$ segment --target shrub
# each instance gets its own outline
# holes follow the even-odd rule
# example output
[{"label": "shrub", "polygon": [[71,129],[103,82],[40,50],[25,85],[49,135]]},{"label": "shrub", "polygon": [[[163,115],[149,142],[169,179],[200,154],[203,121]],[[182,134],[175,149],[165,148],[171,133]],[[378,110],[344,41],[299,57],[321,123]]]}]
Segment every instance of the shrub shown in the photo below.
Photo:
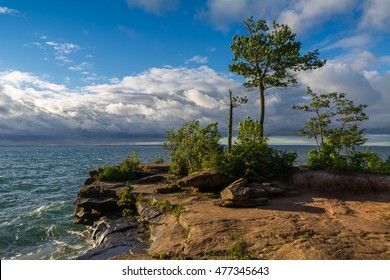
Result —
[{"label": "shrub", "polygon": [[135,202],[136,204],[136,199],[132,192],[134,189],[132,185],[128,182],[127,181],[124,191],[121,196],[117,203],[119,207],[120,207],[124,208],[122,212],[123,217],[124,216],[135,215],[137,212]]},{"label": "shrub", "polygon": [[217,169],[220,160],[223,153],[223,149],[219,142],[220,138],[220,134],[218,130],[218,123],[210,124],[203,128],[200,127],[198,120],[194,120],[187,123],[177,130],[176,132],[172,129],[166,132],[167,141],[164,145],[164,148],[170,151],[170,169],[173,174],[184,176],[202,169],[209,169],[213,170]]},{"label": "shrub", "polygon": [[153,161],[153,163],[157,164],[161,164],[164,163],[164,158],[160,155],[156,157]]},{"label": "shrub", "polygon": [[99,181],[105,181],[109,182],[120,181],[126,181],[134,179],[136,174],[136,171],[140,169],[140,162],[137,157],[137,152],[132,152],[134,153],[130,156],[126,157],[126,159],[120,165],[114,166],[104,167],[103,172],[98,175],[96,179]]},{"label": "shrub", "polygon": [[261,129],[259,122],[248,117],[239,126],[239,134],[236,141],[233,146],[232,152],[225,157],[224,163],[219,171],[233,177],[250,176],[275,177],[284,174],[290,170],[297,157],[297,153],[289,153],[276,150],[268,146],[266,137],[262,137],[260,133]]}]

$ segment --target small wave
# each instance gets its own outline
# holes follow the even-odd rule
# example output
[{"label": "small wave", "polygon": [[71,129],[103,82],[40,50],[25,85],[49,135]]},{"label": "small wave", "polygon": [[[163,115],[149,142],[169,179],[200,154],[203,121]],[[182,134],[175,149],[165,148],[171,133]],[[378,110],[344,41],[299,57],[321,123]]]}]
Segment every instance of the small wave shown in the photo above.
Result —
[{"label": "small wave", "polygon": [[53,204],[48,204],[50,205],[44,205],[37,208],[33,210],[26,215],[30,216],[41,216],[43,213],[44,212],[49,209],[52,205]]}]

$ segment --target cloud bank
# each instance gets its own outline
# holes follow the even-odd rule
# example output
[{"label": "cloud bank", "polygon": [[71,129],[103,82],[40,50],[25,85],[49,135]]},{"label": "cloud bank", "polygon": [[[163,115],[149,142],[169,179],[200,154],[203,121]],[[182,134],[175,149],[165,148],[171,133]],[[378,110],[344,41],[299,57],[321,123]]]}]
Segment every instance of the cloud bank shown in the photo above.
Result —
[{"label": "cloud bank", "polygon": [[[11,142],[34,141],[42,143],[81,142],[97,143],[106,142],[114,143],[128,141],[135,138],[163,138],[166,130],[183,124],[193,119],[199,119],[202,123],[219,122],[222,133],[226,135],[227,117],[228,111],[223,102],[227,97],[230,88],[235,95],[246,94],[250,101],[235,111],[235,122],[241,121],[247,115],[257,119],[259,103],[257,93],[243,88],[239,82],[206,66],[195,68],[176,67],[152,68],[140,74],[126,77],[113,83],[90,86],[78,89],[70,89],[64,85],[51,83],[42,77],[19,71],[0,72],[0,144]],[[290,109],[291,105],[305,103],[305,86],[310,85],[313,90],[321,93],[333,91],[342,91],[347,93],[349,99],[369,105],[367,112],[371,119],[366,125],[368,134],[390,135],[387,117],[390,104],[389,85],[390,73],[366,72],[362,74],[346,64],[331,60],[324,68],[300,74],[301,86],[288,89],[276,89],[268,91],[267,98],[265,130],[267,134],[274,136],[285,136],[294,135],[306,122],[308,115]]]}]

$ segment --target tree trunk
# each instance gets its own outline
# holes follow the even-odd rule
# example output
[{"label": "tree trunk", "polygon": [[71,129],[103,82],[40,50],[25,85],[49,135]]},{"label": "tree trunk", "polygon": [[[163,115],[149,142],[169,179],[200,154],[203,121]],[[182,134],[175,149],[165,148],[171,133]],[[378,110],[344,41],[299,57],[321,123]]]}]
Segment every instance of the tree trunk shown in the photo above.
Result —
[{"label": "tree trunk", "polygon": [[229,99],[229,111],[228,128],[228,151],[229,155],[231,153],[232,141],[232,132],[233,114],[233,106],[232,93],[230,89],[229,91],[230,96]]},{"label": "tree trunk", "polygon": [[263,137],[264,135],[264,127],[265,109],[265,99],[264,92],[265,90],[264,85],[261,84],[259,87],[260,99],[260,119],[259,119],[261,130],[261,135],[259,136]]}]

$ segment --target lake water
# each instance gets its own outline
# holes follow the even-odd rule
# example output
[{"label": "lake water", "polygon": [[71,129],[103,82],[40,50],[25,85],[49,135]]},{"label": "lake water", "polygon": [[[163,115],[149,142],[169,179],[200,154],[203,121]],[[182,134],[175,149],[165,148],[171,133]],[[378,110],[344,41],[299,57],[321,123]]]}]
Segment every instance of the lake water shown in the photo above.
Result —
[{"label": "lake water", "polygon": [[[167,160],[169,154],[160,146],[99,146],[77,147],[0,147],[0,259],[72,259],[86,251],[91,245],[84,226],[73,224],[73,212],[75,208],[72,202],[76,199],[79,188],[88,176],[88,171],[101,166],[119,163],[128,155],[134,151],[138,151],[138,158],[143,162],[152,162],[157,156],[162,156]],[[307,152],[314,147],[310,146],[273,146],[281,150],[296,151],[299,157],[296,163],[302,163],[306,161]],[[390,147],[372,147],[372,150],[384,157],[390,156]]]}]

